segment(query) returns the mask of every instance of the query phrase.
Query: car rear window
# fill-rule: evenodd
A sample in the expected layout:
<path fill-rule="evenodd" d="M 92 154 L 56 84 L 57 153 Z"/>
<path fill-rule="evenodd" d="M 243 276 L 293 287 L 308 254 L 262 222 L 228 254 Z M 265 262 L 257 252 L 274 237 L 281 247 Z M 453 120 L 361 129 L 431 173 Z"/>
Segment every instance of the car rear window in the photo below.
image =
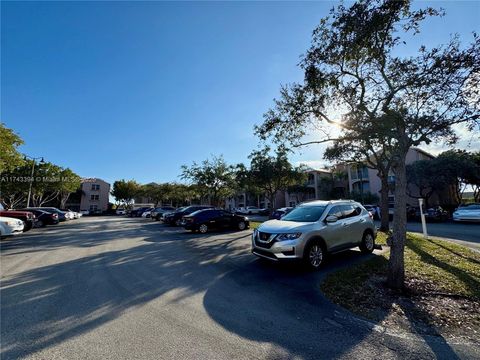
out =
<path fill-rule="evenodd" d="M 343 212 L 342 207 L 341 205 L 336 205 L 338 206 L 333 206 L 330 210 L 328 214 L 330 216 L 336 216 L 338 220 L 339 219 L 342 219 L 344 216 Z"/>

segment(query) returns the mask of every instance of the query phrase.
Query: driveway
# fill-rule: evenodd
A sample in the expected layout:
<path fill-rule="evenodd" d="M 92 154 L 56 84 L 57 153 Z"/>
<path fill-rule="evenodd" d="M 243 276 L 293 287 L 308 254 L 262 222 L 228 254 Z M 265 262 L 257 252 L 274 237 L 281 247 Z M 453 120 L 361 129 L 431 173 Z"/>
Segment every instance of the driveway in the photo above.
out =
<path fill-rule="evenodd" d="M 480 224 L 476 223 L 466 223 L 444 222 L 442 223 L 427 223 L 427 232 L 429 236 L 440 237 L 455 241 L 465 246 L 480 250 Z M 407 231 L 418 233 L 422 233 L 422 226 L 420 222 L 407 222 Z M 376 221 L 377 226 L 380 226 L 380 222 Z"/>
<path fill-rule="evenodd" d="M 1 242 L 1 343 L 2 359 L 240 359 L 288 359 L 377 358 L 448 359 L 480 357 L 478 347 L 448 344 L 442 338 L 393 336 L 375 329 L 369 324 L 357 321 L 325 299 L 318 290 L 322 277 L 329 272 L 366 258 L 357 251 L 350 251 L 333 257 L 328 265 L 320 272 L 308 273 L 296 266 L 267 263 L 252 256 L 249 251 L 250 231 L 225 233 L 192 234 L 143 219 L 112 218 L 85 218 L 45 229 L 36 229 L 18 238 Z"/>

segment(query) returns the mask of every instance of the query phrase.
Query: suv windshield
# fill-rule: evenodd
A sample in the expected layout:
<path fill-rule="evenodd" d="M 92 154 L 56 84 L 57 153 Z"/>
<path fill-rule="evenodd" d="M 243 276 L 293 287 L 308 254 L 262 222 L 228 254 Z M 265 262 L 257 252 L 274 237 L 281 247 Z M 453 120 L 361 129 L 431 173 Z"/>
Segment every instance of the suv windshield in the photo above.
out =
<path fill-rule="evenodd" d="M 326 209 L 326 206 L 299 206 L 294 209 L 286 215 L 282 217 L 281 221 L 309 222 L 314 222 L 318 220 Z"/>

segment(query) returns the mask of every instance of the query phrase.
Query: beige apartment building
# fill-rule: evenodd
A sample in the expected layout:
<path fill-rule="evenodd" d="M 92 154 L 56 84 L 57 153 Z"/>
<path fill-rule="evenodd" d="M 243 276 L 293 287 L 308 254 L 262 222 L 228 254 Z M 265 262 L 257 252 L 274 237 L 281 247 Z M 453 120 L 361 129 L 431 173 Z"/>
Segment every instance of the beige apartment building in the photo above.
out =
<path fill-rule="evenodd" d="M 83 178 L 81 185 L 81 191 L 80 210 L 88 210 L 91 212 L 100 211 L 102 212 L 107 210 L 108 208 L 110 189 L 110 184 L 101 179 L 97 178 Z"/>
<path fill-rule="evenodd" d="M 368 168 L 366 165 L 358 164 L 343 164 L 336 167 L 341 172 L 343 171 L 346 176 L 344 182 L 347 188 L 348 192 L 367 193 L 371 193 L 380 196 L 381 185 L 381 181 L 377 174 L 377 170 Z M 420 160 L 430 160 L 434 159 L 434 156 L 418 148 L 412 148 L 407 152 L 406 163 L 408 165 Z M 435 192 L 429 200 L 430 205 L 440 205 L 443 201 L 448 202 L 448 199 L 441 199 Z M 418 206 L 418 198 L 409 196 L 407 194 L 407 204 L 413 206 Z M 394 206 L 395 198 L 393 191 L 389 192 L 389 206 L 392 210 Z M 409 184 L 409 190 L 412 195 L 418 195 L 418 192 L 412 184 Z M 395 177 L 392 172 L 389 176 L 389 182 L 394 183 Z"/>
<path fill-rule="evenodd" d="M 284 206 L 294 206 L 304 201 L 328 199 L 332 196 L 332 190 L 335 197 L 342 198 L 348 198 L 348 194 L 353 192 L 366 194 L 369 193 L 377 195 L 380 197 L 381 181 L 377 174 L 377 170 L 368 168 L 365 164 L 338 164 L 334 170 L 320 169 L 308 169 L 308 178 L 306 186 L 312 190 L 300 193 L 284 192 L 284 201 L 280 200 L 276 204 L 284 204 Z M 406 163 L 408 165 L 420 160 L 433 160 L 434 156 L 418 148 L 411 148 L 407 154 Z M 429 200 L 429 206 L 449 204 L 451 201 L 448 191 L 444 191 L 439 194 L 437 192 L 433 193 Z M 407 196 L 407 204 L 413 206 L 418 206 L 418 190 L 413 184 L 409 184 L 409 191 L 412 196 Z M 389 207 L 393 213 L 395 197 L 393 190 L 389 194 Z M 389 182 L 394 183 L 395 177 L 392 172 L 389 176 Z"/>
<path fill-rule="evenodd" d="M 279 208 L 287 206 L 293 207 L 302 202 L 318 199 L 325 199 L 327 195 L 325 192 L 326 187 L 324 181 L 331 181 L 332 175 L 330 170 L 322 169 L 306 169 L 308 176 L 306 184 L 300 185 L 301 191 L 281 191 L 277 192 L 275 199 L 275 207 Z M 272 206 L 264 194 L 258 195 L 251 194 L 243 191 L 225 200 L 225 208 L 230 210 L 241 207 L 250 206 L 256 206 L 262 208 L 272 208 Z"/>
<path fill-rule="evenodd" d="M 330 194 L 327 194 L 332 184 L 332 172 L 327 169 L 307 169 L 307 181 L 305 185 L 307 191 L 302 191 L 296 192 L 292 190 L 290 191 L 285 191 L 284 195 L 285 199 L 284 204 L 286 206 L 293 207 L 303 202 L 320 199 L 325 199 L 329 198 Z"/>
<path fill-rule="evenodd" d="M 332 170 L 326 169 L 307 169 L 308 178 L 306 184 L 298 184 L 298 191 L 295 191 L 295 187 L 291 187 L 290 191 L 277 192 L 275 207 L 294 206 L 306 201 L 317 200 L 324 200 L 333 198 L 349 198 L 351 193 L 377 195 L 380 199 L 381 181 L 377 174 L 377 170 L 368 168 L 365 163 L 345 163 L 336 165 Z M 271 206 L 264 195 L 256 195 L 245 192 L 240 192 L 226 200 L 225 207 L 229 209 L 253 205 L 262 208 L 270 208 Z M 407 165 L 420 160 L 433 160 L 434 156 L 418 148 L 411 148 L 407 154 L 406 161 Z M 451 204 L 451 196 L 447 190 L 439 193 L 435 191 L 429 199 L 429 206 Z M 418 190 L 413 184 L 409 184 L 409 193 L 414 196 L 407 196 L 407 205 L 418 207 Z M 390 212 L 393 213 L 395 198 L 393 190 L 389 194 L 389 204 Z M 395 177 L 392 172 L 389 176 L 389 182 L 394 183 Z"/>

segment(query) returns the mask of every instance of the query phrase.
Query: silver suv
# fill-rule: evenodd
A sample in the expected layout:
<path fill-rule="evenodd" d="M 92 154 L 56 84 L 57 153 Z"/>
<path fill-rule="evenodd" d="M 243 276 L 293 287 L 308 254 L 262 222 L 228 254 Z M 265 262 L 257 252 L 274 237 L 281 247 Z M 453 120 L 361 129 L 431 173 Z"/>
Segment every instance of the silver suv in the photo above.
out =
<path fill-rule="evenodd" d="M 322 264 L 327 253 L 333 253 L 359 246 L 362 252 L 371 253 L 375 248 L 376 228 L 368 211 L 359 203 L 349 200 L 337 200 L 333 201 L 314 201 L 301 204 L 279 220 L 271 220 L 263 223 L 255 230 L 252 236 L 252 254 L 275 261 L 286 259 L 302 259 L 307 266 L 313 269 L 318 269 Z"/>

